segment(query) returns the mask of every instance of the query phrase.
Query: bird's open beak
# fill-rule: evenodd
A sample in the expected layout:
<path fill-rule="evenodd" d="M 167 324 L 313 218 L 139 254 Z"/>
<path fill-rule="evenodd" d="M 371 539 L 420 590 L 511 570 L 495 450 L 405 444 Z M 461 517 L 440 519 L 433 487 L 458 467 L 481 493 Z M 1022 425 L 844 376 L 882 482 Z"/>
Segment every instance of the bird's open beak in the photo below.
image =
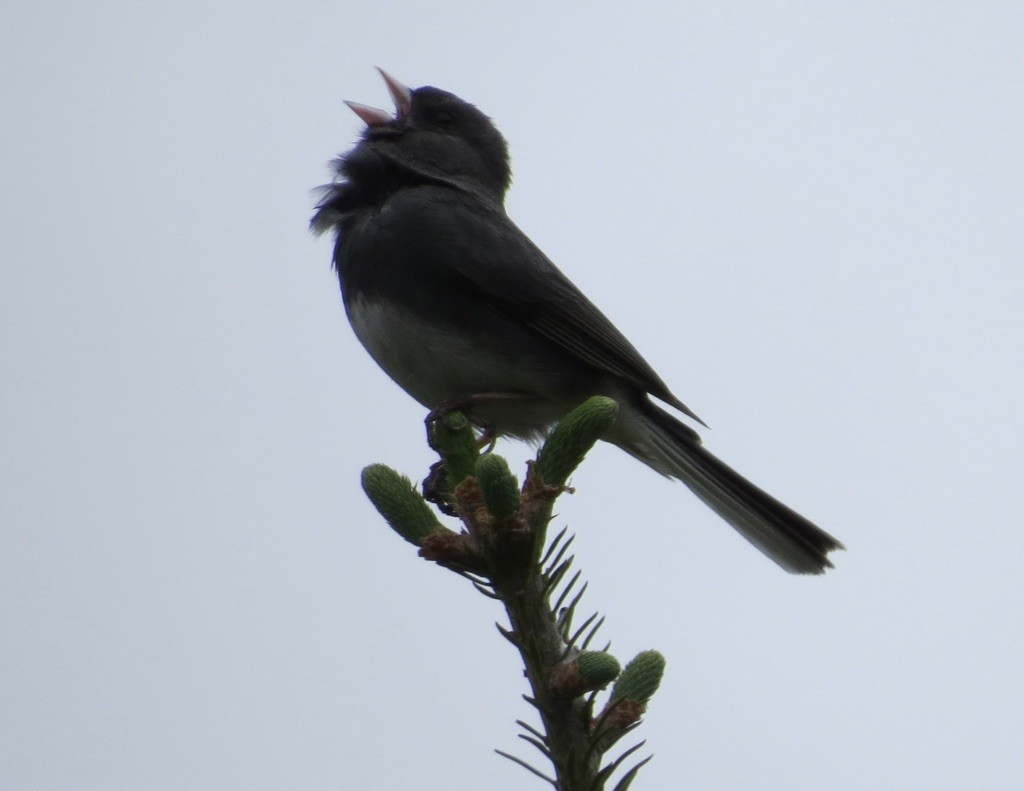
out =
<path fill-rule="evenodd" d="M 411 90 L 386 72 L 378 67 L 379 72 L 384 80 L 396 108 L 394 116 L 384 110 L 356 102 L 344 101 L 369 127 L 391 124 L 406 117 L 411 109 Z"/>

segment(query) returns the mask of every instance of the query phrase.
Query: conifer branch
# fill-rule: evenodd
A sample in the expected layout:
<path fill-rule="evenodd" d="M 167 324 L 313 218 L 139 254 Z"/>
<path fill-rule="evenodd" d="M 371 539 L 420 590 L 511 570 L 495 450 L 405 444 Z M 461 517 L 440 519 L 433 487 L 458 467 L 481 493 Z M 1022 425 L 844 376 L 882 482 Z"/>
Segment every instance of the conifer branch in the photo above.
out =
<path fill-rule="evenodd" d="M 573 628 L 576 612 L 588 587 L 578 570 L 570 575 L 575 556 L 568 553 L 574 539 L 563 530 L 548 542 L 547 532 L 556 498 L 570 489 L 565 484 L 595 442 L 613 426 L 619 408 L 611 399 L 596 396 L 568 414 L 554 429 L 520 485 L 504 459 L 491 452 L 480 454 L 480 443 L 469 420 L 457 411 L 433 413 L 428 420 L 428 440 L 442 460 L 431 469 L 421 497 L 409 480 L 382 464 L 371 465 L 362 472 L 363 489 L 387 522 L 403 539 L 420 547 L 419 555 L 467 578 L 480 593 L 503 602 L 509 627 L 497 623 L 498 631 L 519 650 L 532 694 L 523 697 L 540 712 L 540 729 L 519 720 L 523 738 L 552 763 L 554 778 L 509 752 L 496 751 L 562 791 L 603 791 L 617 770 L 624 771 L 614 788 L 626 790 L 650 756 L 625 769 L 625 763 L 643 745 L 642 741 L 605 763 L 604 757 L 620 739 L 637 726 L 663 675 L 664 659 L 655 651 L 644 651 L 624 667 L 608 652 L 587 650 L 605 619 L 594 612 Z M 441 524 L 426 501 L 463 522 L 458 533 Z M 612 681 L 616 682 L 601 713 L 594 715 L 596 696 Z"/>

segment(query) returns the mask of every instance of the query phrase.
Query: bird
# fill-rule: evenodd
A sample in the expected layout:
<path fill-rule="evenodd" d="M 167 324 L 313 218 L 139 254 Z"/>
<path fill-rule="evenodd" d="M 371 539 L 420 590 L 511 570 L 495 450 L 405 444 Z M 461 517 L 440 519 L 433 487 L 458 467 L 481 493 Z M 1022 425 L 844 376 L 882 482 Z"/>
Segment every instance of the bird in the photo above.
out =
<path fill-rule="evenodd" d="M 408 394 L 431 411 L 448 404 L 470 404 L 469 420 L 502 436 L 536 442 L 562 417 L 592 395 L 604 395 L 620 403 L 617 421 L 603 438 L 666 477 L 677 479 L 767 557 L 792 574 L 820 574 L 833 566 L 828 553 L 845 548 L 838 540 L 740 475 L 705 448 L 697 431 L 670 412 L 667 407 L 704 426 L 699 417 L 679 400 L 625 336 L 510 219 L 503 204 L 512 179 L 507 142 L 490 118 L 472 104 L 447 91 L 430 86 L 411 89 L 378 68 L 395 106 L 394 113 L 356 102 L 345 102 L 365 124 L 359 143 L 332 162 L 334 181 L 322 187 L 310 226 L 315 235 L 334 233 L 333 259 L 347 316 L 356 336 L 377 364 Z"/>

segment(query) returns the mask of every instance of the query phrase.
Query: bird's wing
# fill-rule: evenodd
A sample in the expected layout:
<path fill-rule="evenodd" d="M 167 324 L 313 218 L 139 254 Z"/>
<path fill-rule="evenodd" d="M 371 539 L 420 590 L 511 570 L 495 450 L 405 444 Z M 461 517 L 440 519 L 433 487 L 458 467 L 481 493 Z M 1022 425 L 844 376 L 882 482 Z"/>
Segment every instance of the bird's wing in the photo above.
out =
<path fill-rule="evenodd" d="M 417 247 L 417 255 L 430 255 L 432 271 L 443 271 L 446 279 L 453 278 L 480 300 L 599 369 L 621 377 L 700 422 L 699 418 L 674 396 L 646 360 L 601 311 L 548 259 L 541 250 L 510 220 L 500 206 L 444 187 L 426 187 L 402 191 L 385 207 L 396 230 L 414 245 L 417 239 L 426 241 Z"/>

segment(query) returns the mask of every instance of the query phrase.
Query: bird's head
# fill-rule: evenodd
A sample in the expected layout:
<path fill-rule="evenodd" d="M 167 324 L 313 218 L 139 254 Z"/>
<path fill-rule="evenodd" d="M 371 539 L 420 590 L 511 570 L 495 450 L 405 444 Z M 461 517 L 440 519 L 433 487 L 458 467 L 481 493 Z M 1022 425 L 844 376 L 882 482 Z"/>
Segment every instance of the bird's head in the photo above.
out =
<path fill-rule="evenodd" d="M 380 69 L 396 109 L 394 115 L 378 108 L 354 102 L 345 102 L 367 125 L 362 142 L 349 158 L 351 169 L 358 171 L 361 148 L 369 159 L 381 156 L 402 168 L 437 179 L 471 184 L 482 189 L 500 202 L 508 188 L 511 178 L 507 143 L 490 119 L 473 105 L 448 92 L 430 86 L 410 89 Z"/>

